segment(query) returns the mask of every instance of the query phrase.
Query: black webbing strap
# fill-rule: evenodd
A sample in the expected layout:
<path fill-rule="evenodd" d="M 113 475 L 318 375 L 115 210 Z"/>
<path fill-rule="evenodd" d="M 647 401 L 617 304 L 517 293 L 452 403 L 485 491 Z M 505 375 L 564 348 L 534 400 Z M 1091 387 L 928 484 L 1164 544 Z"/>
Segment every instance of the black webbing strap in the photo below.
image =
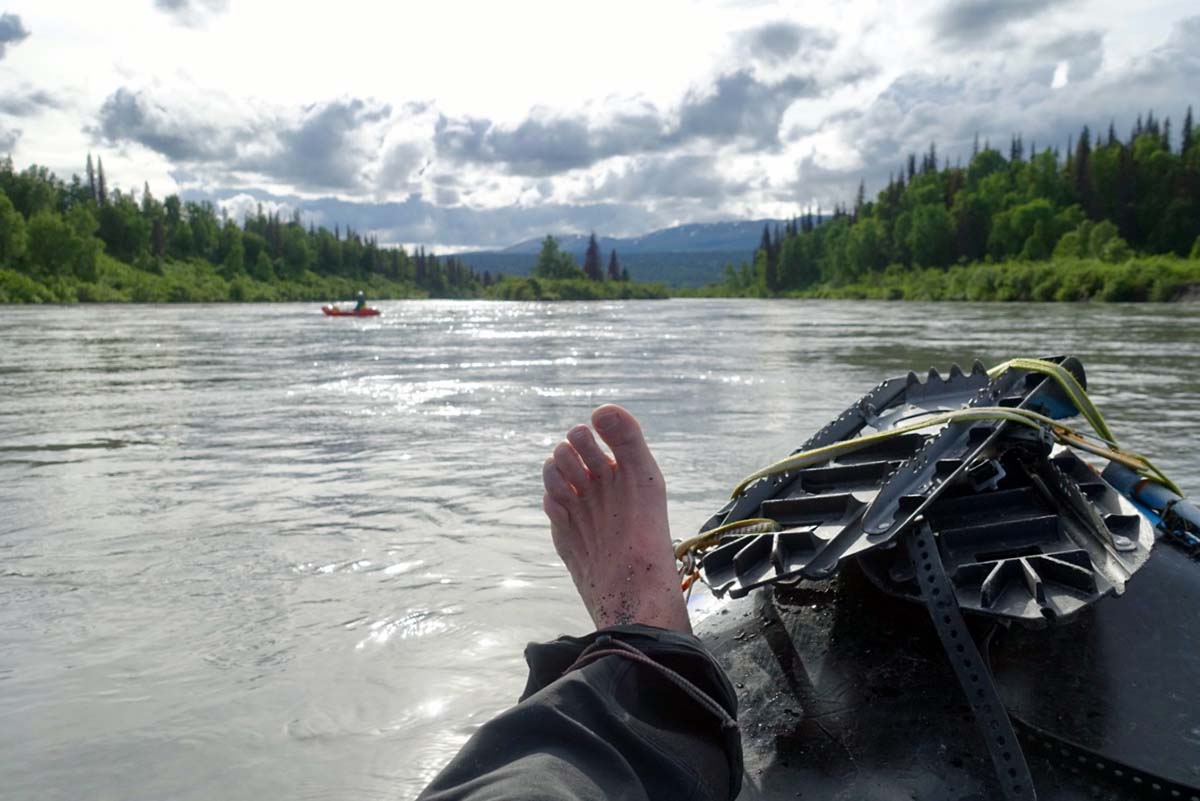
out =
<path fill-rule="evenodd" d="M 910 531 L 905 538 L 923 598 L 933 620 L 935 628 L 973 711 L 994 765 L 1005 799 L 1012 801 L 1035 801 L 1036 793 L 1026 760 L 994 683 L 989 667 L 981 655 L 967 628 L 932 532 L 927 524 L 921 524 Z"/>

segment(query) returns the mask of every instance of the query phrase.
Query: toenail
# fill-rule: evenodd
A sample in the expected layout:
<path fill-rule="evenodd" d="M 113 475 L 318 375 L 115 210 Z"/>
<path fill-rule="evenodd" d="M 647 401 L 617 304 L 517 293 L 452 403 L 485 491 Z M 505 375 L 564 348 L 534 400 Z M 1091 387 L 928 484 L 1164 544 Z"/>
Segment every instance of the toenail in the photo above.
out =
<path fill-rule="evenodd" d="M 619 422 L 619 415 L 614 411 L 604 411 L 597 414 L 594 422 L 598 428 L 605 430 L 610 430 L 616 427 Z"/>
<path fill-rule="evenodd" d="M 582 444 L 586 442 L 587 436 L 587 428 L 580 426 L 569 431 L 567 436 L 570 441 L 577 444 Z"/>

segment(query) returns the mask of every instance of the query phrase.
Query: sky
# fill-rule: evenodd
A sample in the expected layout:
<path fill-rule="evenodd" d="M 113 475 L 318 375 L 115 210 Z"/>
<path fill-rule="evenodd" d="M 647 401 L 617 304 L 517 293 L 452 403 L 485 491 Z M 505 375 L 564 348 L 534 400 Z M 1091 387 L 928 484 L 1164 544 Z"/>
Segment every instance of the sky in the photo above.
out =
<path fill-rule="evenodd" d="M 860 181 L 876 193 L 911 152 L 936 151 L 952 162 L 969 158 L 976 137 L 1005 149 L 1016 132 L 1029 144 L 1063 146 L 1085 124 L 1105 131 L 1112 121 L 1124 136 L 1140 112 L 1181 120 L 1189 104 L 1200 106 L 1200 7 L 1192 0 L 827 0 L 821 3 L 756 0 L 607 0 L 602 4 L 557 0 L 396 2 L 344 0 L 332 6 L 274 0 L 0 0 L 0 153 L 10 153 L 18 166 L 41 163 L 63 177 L 82 172 L 87 153 L 102 158 L 110 187 L 212 200 L 237 218 L 259 203 L 319 224 L 351 226 L 386 243 L 449 250 L 500 247 L 552 232 L 631 236 L 682 223 L 792 216 L 805 209 L 852 201 Z"/>

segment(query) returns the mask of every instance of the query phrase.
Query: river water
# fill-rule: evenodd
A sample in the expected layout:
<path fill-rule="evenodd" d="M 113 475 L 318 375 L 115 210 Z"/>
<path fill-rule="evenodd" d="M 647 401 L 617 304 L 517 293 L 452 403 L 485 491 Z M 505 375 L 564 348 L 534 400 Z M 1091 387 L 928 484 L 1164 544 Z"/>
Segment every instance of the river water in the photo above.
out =
<path fill-rule="evenodd" d="M 829 302 L 673 300 L 660 302 L 547 304 L 424 301 L 385 304 L 376 320 L 326 319 L 310 305 L 5 308 L 0 323 L 0 780 L 4 799 L 411 799 L 478 725 L 513 701 L 525 681 L 521 650 L 527 641 L 587 631 L 587 619 L 552 549 L 540 510 L 540 463 L 563 432 L 601 402 L 620 401 L 639 415 L 667 477 L 675 535 L 695 531 L 743 474 L 786 453 L 883 377 L 979 358 L 989 365 L 1013 356 L 1072 353 L 1085 360 L 1093 396 L 1127 446 L 1151 454 L 1188 492 L 1200 494 L 1200 455 L 1192 446 L 1200 398 L 1200 306 L 981 305 Z"/>

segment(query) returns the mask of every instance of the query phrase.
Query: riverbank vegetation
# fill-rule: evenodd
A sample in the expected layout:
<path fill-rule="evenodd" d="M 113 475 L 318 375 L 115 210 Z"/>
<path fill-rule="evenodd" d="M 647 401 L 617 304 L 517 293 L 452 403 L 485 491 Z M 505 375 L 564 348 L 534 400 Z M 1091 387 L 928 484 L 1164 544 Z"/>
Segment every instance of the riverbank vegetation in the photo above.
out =
<path fill-rule="evenodd" d="M 361 288 L 375 298 L 440 297 L 475 297 L 496 279 L 476 273 L 454 256 L 440 257 L 421 249 L 412 254 L 399 247 L 382 247 L 375 238 L 347 229 L 304 226 L 297 214 L 285 221 L 277 212 L 265 213 L 261 206 L 239 224 L 209 202 L 184 202 L 175 194 L 158 201 L 146 186 L 140 196 L 108 188 L 101 162 L 95 170 L 89 154 L 85 178 L 75 176 L 67 183 L 37 165 L 18 172 L 9 158 L 0 159 L 0 302 L 303 300 L 350 298 Z"/>
<path fill-rule="evenodd" d="M 593 232 L 585 253 L 584 264 L 581 268 L 569 253 L 562 250 L 557 240 L 549 235 L 545 237 L 530 277 L 505 277 L 484 289 L 486 297 L 503 300 L 593 300 L 616 299 L 655 299 L 669 297 L 668 289 L 660 284 L 645 284 L 632 282 L 627 271 L 622 269 L 615 250 L 611 251 L 607 269 L 603 269 L 598 243 Z"/>
<path fill-rule="evenodd" d="M 828 219 L 811 211 L 780 229 L 765 230 L 752 264 L 727 267 L 724 282 L 695 294 L 727 296 L 872 297 L 948 300 L 1170 300 L 1200 280 L 1200 134 L 1189 108 L 1176 143 L 1169 120 L 1159 121 L 1150 113 L 1123 141 L 1112 126 L 1096 141 L 1086 126 L 1064 156 L 1057 148 L 1040 150 L 1013 136 L 1006 155 L 984 142 L 965 166 L 939 162 L 935 145 L 919 159 L 913 154 L 871 202 L 861 184 L 854 206 L 837 205 Z"/>

